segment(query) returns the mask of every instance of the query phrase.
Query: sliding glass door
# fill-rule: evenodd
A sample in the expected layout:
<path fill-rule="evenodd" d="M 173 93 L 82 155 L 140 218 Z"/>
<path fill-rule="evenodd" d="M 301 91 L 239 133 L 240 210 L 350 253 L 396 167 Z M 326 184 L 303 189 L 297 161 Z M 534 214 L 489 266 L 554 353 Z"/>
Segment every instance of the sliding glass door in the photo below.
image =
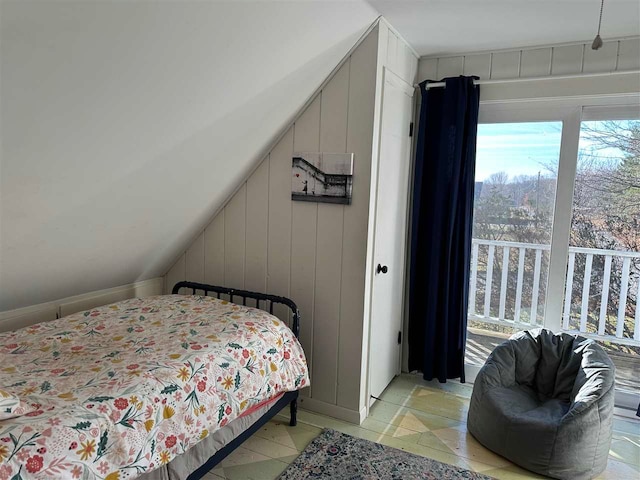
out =
<path fill-rule="evenodd" d="M 466 359 L 468 363 L 481 366 L 493 348 L 516 331 L 543 325 L 559 160 L 560 156 L 562 121 L 532 122 L 485 123 L 479 125 L 478 132 L 470 294 Z"/>
<path fill-rule="evenodd" d="M 628 106 L 584 107 L 576 104 L 550 108 L 523 104 L 502 106 L 482 106 L 478 136 L 470 292 L 466 359 L 471 379 L 495 346 L 516 331 L 544 326 L 554 331 L 564 331 L 594 338 L 606 348 L 617 366 L 618 404 L 637 407 L 640 384 L 640 229 L 640 108 L 637 104 Z"/>
<path fill-rule="evenodd" d="M 584 108 L 581 125 L 577 167 L 572 208 L 568 263 L 562 329 L 568 331 L 578 331 L 599 340 L 615 363 L 617 370 L 616 385 L 622 398 L 640 393 L 640 305 L 638 301 L 640 294 L 640 117 L 638 109 L 617 107 L 613 108 Z"/>

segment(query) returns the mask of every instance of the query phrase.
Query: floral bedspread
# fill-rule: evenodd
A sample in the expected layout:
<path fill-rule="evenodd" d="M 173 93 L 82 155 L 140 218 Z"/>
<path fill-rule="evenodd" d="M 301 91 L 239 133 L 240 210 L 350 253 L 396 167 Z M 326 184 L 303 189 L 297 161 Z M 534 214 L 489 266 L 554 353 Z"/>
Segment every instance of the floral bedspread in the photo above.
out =
<path fill-rule="evenodd" d="M 275 317 L 261 310 L 237 305 L 210 297 L 167 295 L 124 301 L 0 335 L 0 401 L 10 405 L 0 419 L 0 479 L 54 478 L 113 479 L 133 478 L 159 467 L 255 405 L 285 391 L 294 391 L 310 384 L 303 349 L 288 327 Z"/>

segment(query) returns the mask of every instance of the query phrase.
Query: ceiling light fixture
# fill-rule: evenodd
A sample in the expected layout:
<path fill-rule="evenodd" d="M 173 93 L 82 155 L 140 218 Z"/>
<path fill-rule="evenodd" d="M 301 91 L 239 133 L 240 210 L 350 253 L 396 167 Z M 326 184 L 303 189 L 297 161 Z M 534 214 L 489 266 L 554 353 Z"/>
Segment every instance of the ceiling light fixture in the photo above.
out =
<path fill-rule="evenodd" d="M 600 36 L 600 29 L 601 27 L 603 10 L 604 0 L 601 0 L 600 16 L 599 17 L 598 29 L 597 34 L 594 40 L 593 39 L 592 48 L 593 50 L 597 50 L 603 46 L 603 42 Z"/>

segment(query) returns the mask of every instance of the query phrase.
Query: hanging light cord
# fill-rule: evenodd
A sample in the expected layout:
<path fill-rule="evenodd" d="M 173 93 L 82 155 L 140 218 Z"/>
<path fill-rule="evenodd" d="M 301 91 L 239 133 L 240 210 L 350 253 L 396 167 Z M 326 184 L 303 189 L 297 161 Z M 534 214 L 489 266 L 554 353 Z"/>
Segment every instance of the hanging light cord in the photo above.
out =
<path fill-rule="evenodd" d="M 603 10 L 604 0 L 601 0 L 601 5 L 599 19 L 598 27 L 598 31 L 596 36 L 592 44 L 592 48 L 593 50 L 597 50 L 603 46 L 603 42 L 600 36 L 601 23 L 602 23 Z"/>
<path fill-rule="evenodd" d="M 600 35 L 601 25 L 602 21 L 603 11 L 604 0 L 601 0 L 601 5 L 599 17 L 599 21 L 598 26 L 597 35 Z"/>

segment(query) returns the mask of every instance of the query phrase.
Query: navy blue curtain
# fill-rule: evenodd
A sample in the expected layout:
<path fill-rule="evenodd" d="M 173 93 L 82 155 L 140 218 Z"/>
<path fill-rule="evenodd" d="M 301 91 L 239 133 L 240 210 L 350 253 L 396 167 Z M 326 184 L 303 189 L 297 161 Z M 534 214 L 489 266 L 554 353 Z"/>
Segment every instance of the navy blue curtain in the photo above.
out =
<path fill-rule="evenodd" d="M 409 371 L 420 370 L 426 380 L 459 378 L 464 382 L 464 355 L 465 351 L 475 169 L 475 159 L 479 101 L 479 87 L 472 82 L 478 77 L 460 77 L 444 79 L 446 87 L 426 89 L 427 81 L 420 84 L 422 99 L 415 163 L 412 214 L 409 321 Z"/>

